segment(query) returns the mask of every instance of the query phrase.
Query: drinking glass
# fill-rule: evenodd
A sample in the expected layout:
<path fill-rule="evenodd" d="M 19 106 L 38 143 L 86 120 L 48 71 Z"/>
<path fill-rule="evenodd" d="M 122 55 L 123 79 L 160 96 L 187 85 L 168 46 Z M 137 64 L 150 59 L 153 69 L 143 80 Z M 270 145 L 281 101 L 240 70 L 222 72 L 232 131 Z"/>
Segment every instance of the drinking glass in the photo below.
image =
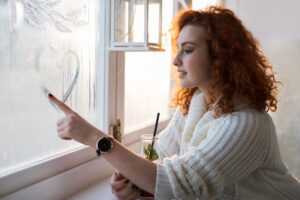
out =
<path fill-rule="evenodd" d="M 158 155 L 155 148 L 157 145 L 159 141 L 158 136 L 155 137 L 154 147 L 152 147 L 153 135 L 151 134 L 145 134 L 141 135 L 141 148 L 140 155 L 147 159 L 151 161 L 157 160 L 158 159 Z"/>
<path fill-rule="evenodd" d="M 158 159 L 158 155 L 155 148 L 157 145 L 159 141 L 158 136 L 155 137 L 154 148 L 152 147 L 153 135 L 151 134 L 144 134 L 142 135 L 141 136 L 141 148 L 140 155 L 149 160 L 153 161 Z M 143 191 L 140 197 L 137 198 L 137 200 L 153 200 L 154 198 L 153 194 L 151 194 L 145 191 Z"/>

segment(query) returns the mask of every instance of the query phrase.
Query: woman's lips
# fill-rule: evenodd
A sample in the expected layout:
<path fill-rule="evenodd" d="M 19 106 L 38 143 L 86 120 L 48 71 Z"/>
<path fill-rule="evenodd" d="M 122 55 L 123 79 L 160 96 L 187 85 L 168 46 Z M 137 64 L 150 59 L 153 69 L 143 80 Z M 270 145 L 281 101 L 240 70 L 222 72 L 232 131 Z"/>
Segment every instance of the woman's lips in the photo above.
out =
<path fill-rule="evenodd" d="M 187 72 L 181 71 L 179 71 L 179 78 L 182 78 L 186 76 Z"/>

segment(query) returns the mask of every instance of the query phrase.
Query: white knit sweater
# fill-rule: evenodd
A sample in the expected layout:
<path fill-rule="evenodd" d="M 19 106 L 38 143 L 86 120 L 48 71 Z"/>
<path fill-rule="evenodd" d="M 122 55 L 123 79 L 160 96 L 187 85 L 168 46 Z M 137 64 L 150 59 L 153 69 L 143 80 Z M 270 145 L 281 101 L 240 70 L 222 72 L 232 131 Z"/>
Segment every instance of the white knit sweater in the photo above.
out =
<path fill-rule="evenodd" d="M 236 108 L 234 113 L 221 116 L 217 119 L 213 117 L 213 111 L 207 111 L 202 93 L 193 94 L 188 115 L 184 117 L 178 108 L 174 114 L 171 121 L 166 129 L 159 134 L 159 142 L 156 148 L 162 163 L 157 163 L 157 179 L 155 193 L 155 198 L 160 200 L 177 199 L 187 200 L 196 199 L 206 200 L 210 199 L 227 200 L 231 199 L 264 200 L 290 199 L 293 200 L 300 199 L 300 183 L 286 171 L 287 169 L 281 160 L 277 138 L 273 122 L 270 116 L 265 112 L 259 112 L 253 109 L 241 106 Z"/>

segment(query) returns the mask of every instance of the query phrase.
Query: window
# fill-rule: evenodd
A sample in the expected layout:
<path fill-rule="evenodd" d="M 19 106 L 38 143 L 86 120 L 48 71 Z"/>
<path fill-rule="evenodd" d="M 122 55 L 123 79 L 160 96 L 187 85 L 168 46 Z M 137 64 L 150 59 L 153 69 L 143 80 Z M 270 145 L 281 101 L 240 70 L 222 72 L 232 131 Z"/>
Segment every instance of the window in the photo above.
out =
<path fill-rule="evenodd" d="M 160 112 L 160 122 L 170 119 L 171 111 L 169 107 L 170 104 L 172 83 L 171 70 L 171 52 L 168 31 L 173 14 L 171 9 L 167 9 L 172 6 L 172 1 L 168 1 L 164 0 L 162 6 L 162 23 L 163 43 L 164 52 L 126 52 L 124 57 L 125 63 L 125 87 L 124 89 L 125 93 L 124 124 L 125 134 L 132 132 L 145 127 L 153 125 L 155 121 L 157 112 Z M 159 4 L 154 4 L 149 6 L 150 12 L 153 16 L 149 18 L 149 36 L 157 36 L 159 20 L 158 21 L 159 11 Z M 136 12 L 136 19 L 142 18 L 143 13 Z"/>
<path fill-rule="evenodd" d="M 133 48 L 110 54 L 115 56 L 115 72 L 117 92 L 117 109 L 116 118 L 121 119 L 123 136 L 125 145 L 131 143 L 140 139 L 140 135 L 144 133 L 152 133 L 157 113 L 160 112 L 160 122 L 158 131 L 165 127 L 172 114 L 172 109 L 169 108 L 172 93 L 173 81 L 171 75 L 171 59 L 170 38 L 168 32 L 173 13 L 172 9 L 168 9 L 172 6 L 172 0 L 162 2 L 162 41 L 164 51 L 144 51 L 136 52 Z M 149 35 L 157 35 L 157 23 L 149 23 Z M 143 12 L 135 12 L 135 18 L 139 18 L 145 15 Z M 159 14 L 159 9 L 155 9 L 155 3 L 152 8 L 153 13 Z M 111 72 L 114 69 L 110 68 Z"/>
<path fill-rule="evenodd" d="M 167 77 L 163 82 L 163 90 L 153 91 L 153 95 L 161 94 L 162 99 L 156 102 L 152 98 L 151 104 L 158 109 L 142 118 L 142 126 L 131 127 L 126 125 L 131 130 L 139 131 L 147 129 L 153 132 L 153 126 L 157 112 L 161 112 L 159 131 L 165 127 L 170 116 L 168 106 L 171 86 L 169 74 L 171 65 L 166 64 L 169 60 L 169 50 L 162 52 L 114 52 L 109 50 L 110 40 L 109 34 L 110 26 L 110 1 L 103 1 L 87 0 L 75 2 L 69 0 L 59 1 L 42 1 L 29 0 L 25 1 L 5 1 L 0 3 L 0 20 L 1 24 L 0 35 L 0 90 L 1 94 L 0 103 L 0 124 L 4 131 L 1 131 L 0 174 L 0 199 L 4 196 L 13 199 L 22 193 L 29 199 L 38 191 L 45 191 L 45 198 L 60 199 L 92 182 L 108 176 L 114 169 L 102 159 L 96 159 L 95 151 L 72 141 L 68 142 L 60 140 L 57 136 L 55 122 L 63 116 L 47 99 L 46 94 L 49 91 L 67 103 L 73 109 L 108 134 L 110 124 L 114 123 L 118 116 L 118 112 L 123 113 L 122 124 L 124 120 L 124 113 L 128 111 L 129 106 L 124 107 L 129 92 L 125 93 L 125 86 L 134 85 L 137 80 L 133 79 L 131 83 L 125 79 L 137 65 L 131 65 L 133 56 L 140 55 L 144 57 L 159 57 L 161 60 L 159 64 L 163 69 L 156 68 Z M 137 134 L 127 134 L 127 141 L 122 142 L 126 145 L 139 141 L 141 131 Z M 51 186 L 65 182 L 69 184 L 58 188 Z M 170 16 L 163 19 L 171 19 L 173 12 L 169 9 Z M 137 98 L 130 101 L 135 104 Z M 116 78 L 121 74 L 123 79 Z M 98 173 L 100 167 L 103 173 Z M 83 171 L 85 176 L 79 176 Z M 170 0 L 163 3 L 173 2 Z"/>
<path fill-rule="evenodd" d="M 189 8 L 197 10 L 199 9 L 201 10 L 206 8 L 210 6 L 217 6 L 224 5 L 225 0 L 174 0 L 175 4 L 174 5 L 174 10 L 180 11 L 181 10 L 185 9 L 189 9 Z"/>
<path fill-rule="evenodd" d="M 125 134 L 153 124 L 156 118 L 156 114 L 160 111 L 160 122 L 169 119 L 170 89 L 171 78 L 170 73 L 171 66 L 170 65 L 170 56 L 169 52 L 127 52 L 125 56 L 125 123 L 124 121 Z"/>
<path fill-rule="evenodd" d="M 96 23 L 98 13 L 96 1 L 88 0 L 75 2 L 68 0 L 59 2 L 27 1 L 22 3 L 18 1 L 7 1 L 1 2 L 1 19 L 0 78 L 2 83 L 0 87 L 1 96 L 0 101 L 0 124 L 2 128 L 0 146 L 0 174 L 4 174 L 37 161 L 80 147 L 81 145 L 76 142 L 66 142 L 57 139 L 55 122 L 64 115 L 56 107 L 47 100 L 46 95 L 49 91 L 61 99 L 91 122 L 95 122 L 95 54 L 96 36 L 99 32 Z"/>
<path fill-rule="evenodd" d="M 117 0 L 113 0 L 111 3 L 111 49 L 116 50 L 123 50 L 127 51 L 129 48 L 127 47 L 133 47 L 134 50 L 142 50 L 156 49 L 161 47 L 161 30 L 162 8 L 162 0 L 137 0 L 125 0 L 121 1 Z"/>
<path fill-rule="evenodd" d="M 204 9 L 209 6 L 218 5 L 222 4 L 222 0 L 200 0 L 202 1 L 197 0 L 193 0 L 192 3 L 192 8 L 195 9 Z"/>

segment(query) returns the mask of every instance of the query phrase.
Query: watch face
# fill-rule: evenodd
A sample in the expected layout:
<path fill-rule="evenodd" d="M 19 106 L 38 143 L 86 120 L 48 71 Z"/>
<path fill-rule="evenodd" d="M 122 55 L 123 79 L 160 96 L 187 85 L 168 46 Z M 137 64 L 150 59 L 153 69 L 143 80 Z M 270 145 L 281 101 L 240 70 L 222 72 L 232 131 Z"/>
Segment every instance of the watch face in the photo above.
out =
<path fill-rule="evenodd" d="M 110 150 L 112 146 L 112 143 L 110 139 L 105 137 L 103 138 L 100 140 L 99 139 L 98 145 L 98 149 L 102 152 L 106 152 Z"/>

